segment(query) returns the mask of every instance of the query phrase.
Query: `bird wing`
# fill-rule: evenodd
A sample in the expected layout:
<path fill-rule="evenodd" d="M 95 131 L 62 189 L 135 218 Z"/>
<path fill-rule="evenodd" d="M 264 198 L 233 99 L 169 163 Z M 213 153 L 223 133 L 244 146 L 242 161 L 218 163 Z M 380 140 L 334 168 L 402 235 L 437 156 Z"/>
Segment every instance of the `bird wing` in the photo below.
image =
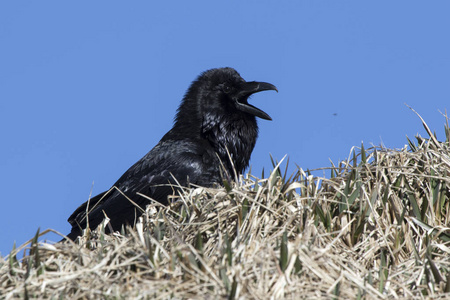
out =
<path fill-rule="evenodd" d="M 166 140 L 159 143 L 148 153 L 125 172 L 114 185 L 117 189 L 112 189 L 99 194 L 83 204 L 69 217 L 68 221 L 73 227 L 72 231 L 75 238 L 79 233 L 81 228 L 85 228 L 89 218 L 89 227 L 94 228 L 99 225 L 106 215 L 111 219 L 110 223 L 114 230 L 119 230 L 122 225 L 128 223 L 132 225 L 150 201 L 146 198 L 136 194 L 139 193 L 147 196 L 165 205 L 168 203 L 167 197 L 175 193 L 177 183 L 184 187 L 190 183 L 207 186 L 215 182 L 220 182 L 220 175 L 218 169 L 212 167 L 215 154 L 208 152 L 208 148 L 197 141 L 181 140 Z"/>

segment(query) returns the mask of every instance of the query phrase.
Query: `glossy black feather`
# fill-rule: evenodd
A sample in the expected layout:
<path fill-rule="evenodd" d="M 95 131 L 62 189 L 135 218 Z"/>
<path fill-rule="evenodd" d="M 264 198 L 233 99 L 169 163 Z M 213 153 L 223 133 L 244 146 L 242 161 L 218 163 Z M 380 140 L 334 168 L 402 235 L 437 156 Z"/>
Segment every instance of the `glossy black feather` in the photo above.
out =
<path fill-rule="evenodd" d="M 270 120 L 268 115 L 248 103 L 247 99 L 251 94 L 266 90 L 276 90 L 275 86 L 261 82 L 246 82 L 233 68 L 223 68 L 205 71 L 191 85 L 180 104 L 173 127 L 154 148 L 125 172 L 114 185 L 117 188 L 100 194 L 80 206 L 68 219 L 73 228 L 68 237 L 74 239 L 81 234 L 81 230 L 87 227 L 96 228 L 107 214 L 113 230 L 120 230 L 121 226 L 128 224 L 133 225 L 150 200 L 136 194 L 141 193 L 165 205 L 168 203 L 167 197 L 173 194 L 174 188 L 169 184 L 175 184 L 175 177 L 180 185 L 185 186 L 191 183 L 202 186 L 210 187 L 216 183 L 221 183 L 224 175 L 230 177 L 233 173 L 232 164 L 239 174 L 247 167 L 258 135 L 258 129 L 255 115 Z"/>

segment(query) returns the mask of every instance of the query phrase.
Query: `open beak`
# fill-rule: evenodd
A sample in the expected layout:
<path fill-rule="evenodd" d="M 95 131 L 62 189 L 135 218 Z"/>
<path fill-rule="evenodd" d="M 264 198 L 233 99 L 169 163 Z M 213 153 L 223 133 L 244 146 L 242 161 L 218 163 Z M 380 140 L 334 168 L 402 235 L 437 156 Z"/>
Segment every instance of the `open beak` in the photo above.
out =
<path fill-rule="evenodd" d="M 245 82 L 238 93 L 236 99 L 236 104 L 238 109 L 242 111 L 253 115 L 266 120 L 272 120 L 270 116 L 266 113 L 258 108 L 248 103 L 248 97 L 253 94 L 263 91 L 270 90 L 274 90 L 278 92 L 277 88 L 273 85 L 269 83 L 263 82 L 258 82 L 252 81 L 254 82 Z"/>

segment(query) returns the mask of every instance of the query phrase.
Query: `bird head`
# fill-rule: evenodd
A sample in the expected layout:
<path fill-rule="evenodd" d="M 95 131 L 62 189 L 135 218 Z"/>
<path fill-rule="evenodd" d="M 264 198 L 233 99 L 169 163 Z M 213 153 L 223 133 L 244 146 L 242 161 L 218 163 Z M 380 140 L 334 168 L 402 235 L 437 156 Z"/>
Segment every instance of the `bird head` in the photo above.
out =
<path fill-rule="evenodd" d="M 270 83 L 253 81 L 249 82 L 245 81 L 235 69 L 231 68 L 218 68 L 209 70 L 204 72 L 193 82 L 188 90 L 178 111 L 177 119 L 181 119 L 181 114 L 184 114 L 183 119 L 192 118 L 194 115 L 197 120 L 204 120 L 210 118 L 215 118 L 215 116 L 227 116 L 227 118 L 246 118 L 253 119 L 257 117 L 267 120 L 271 120 L 270 116 L 260 109 L 248 103 L 249 96 L 262 91 L 271 90 L 277 91 L 276 87 Z"/>
<path fill-rule="evenodd" d="M 246 82 L 234 68 L 219 68 L 217 69 L 212 69 L 205 72 L 198 78 L 199 81 L 206 83 L 205 89 L 209 92 L 207 98 L 209 100 L 204 103 L 207 108 L 222 111 L 228 115 L 241 112 L 267 120 L 271 120 L 271 117 L 266 113 L 260 109 L 248 103 L 248 100 L 251 95 L 262 91 L 271 90 L 277 91 L 277 88 L 273 85 L 269 83 L 252 81 L 253 82 Z"/>

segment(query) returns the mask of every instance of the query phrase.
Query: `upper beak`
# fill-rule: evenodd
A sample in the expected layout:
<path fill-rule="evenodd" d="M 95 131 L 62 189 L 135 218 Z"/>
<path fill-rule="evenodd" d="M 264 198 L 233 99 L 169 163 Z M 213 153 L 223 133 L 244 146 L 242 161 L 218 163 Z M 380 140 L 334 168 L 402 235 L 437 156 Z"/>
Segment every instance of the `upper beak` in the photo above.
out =
<path fill-rule="evenodd" d="M 237 96 L 236 103 L 238 109 L 256 116 L 266 120 L 272 120 L 270 116 L 266 113 L 258 108 L 248 103 L 247 100 L 249 96 L 255 93 L 268 90 L 274 90 L 278 92 L 277 88 L 273 85 L 269 83 L 263 82 L 258 82 L 252 81 L 254 82 L 245 82 L 242 86 Z"/>

